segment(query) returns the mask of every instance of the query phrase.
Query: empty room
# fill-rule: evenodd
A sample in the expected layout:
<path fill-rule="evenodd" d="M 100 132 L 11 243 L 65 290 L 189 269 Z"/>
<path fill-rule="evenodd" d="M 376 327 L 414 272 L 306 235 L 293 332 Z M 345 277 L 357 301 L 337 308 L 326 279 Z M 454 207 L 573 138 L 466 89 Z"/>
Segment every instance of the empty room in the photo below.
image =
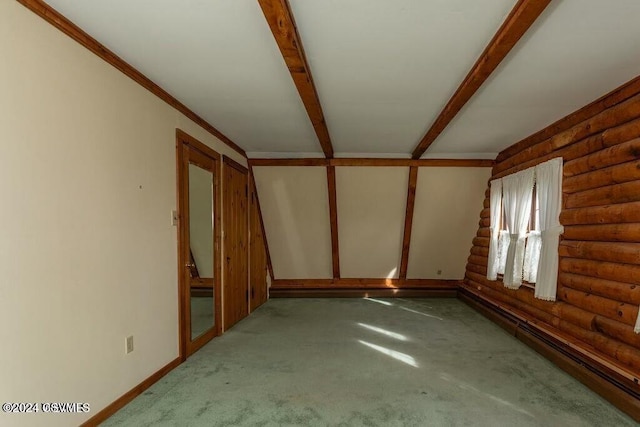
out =
<path fill-rule="evenodd" d="M 0 0 L 0 311 L 2 351 L 0 355 L 0 426 L 635 426 L 640 422 L 640 165 L 640 1 L 629 0 Z"/>

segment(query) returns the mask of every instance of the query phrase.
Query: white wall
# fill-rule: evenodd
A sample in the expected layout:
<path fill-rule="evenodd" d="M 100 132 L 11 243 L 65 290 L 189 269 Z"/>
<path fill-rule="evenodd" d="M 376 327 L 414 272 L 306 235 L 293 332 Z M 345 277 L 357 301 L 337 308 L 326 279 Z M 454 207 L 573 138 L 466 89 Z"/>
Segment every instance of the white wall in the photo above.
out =
<path fill-rule="evenodd" d="M 466 262 L 471 246 L 471 242 L 477 231 L 479 215 L 484 198 L 484 194 L 492 168 L 438 167 L 419 167 L 408 265 L 407 278 L 436 279 L 460 279 L 464 277 Z"/>
<path fill-rule="evenodd" d="M 341 278 L 397 278 L 399 274 L 409 172 L 409 167 L 336 167 L 336 182 Z"/>
<path fill-rule="evenodd" d="M 253 167 L 274 274 L 275 279 L 332 278 L 332 257 L 326 167 Z"/>
<path fill-rule="evenodd" d="M 33 414 L 26 416 L 0 413 L 0 425 L 30 425 L 63 426 L 79 424 L 178 356 L 178 324 L 176 230 L 170 223 L 170 211 L 176 208 L 175 155 L 175 127 L 179 127 L 221 153 L 247 164 L 242 157 L 172 108 L 16 2 L 0 0 L 0 139 L 0 319 L 3 350 L 0 354 L 0 401 L 83 401 L 91 404 L 91 413 L 78 415 Z M 125 336 L 134 335 L 135 351 L 125 356 Z"/>

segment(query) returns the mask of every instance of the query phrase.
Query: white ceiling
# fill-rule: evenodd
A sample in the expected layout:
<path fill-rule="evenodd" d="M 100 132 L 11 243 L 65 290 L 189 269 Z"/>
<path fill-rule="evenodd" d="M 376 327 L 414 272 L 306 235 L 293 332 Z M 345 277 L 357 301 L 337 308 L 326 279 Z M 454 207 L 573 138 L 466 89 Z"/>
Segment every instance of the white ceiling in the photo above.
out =
<path fill-rule="evenodd" d="M 315 133 L 262 12 L 256 0 L 46 0 L 49 4 L 178 99 L 247 151 L 321 151 Z"/>
<path fill-rule="evenodd" d="M 587 104 L 640 74 L 640 56 L 637 51 L 640 38 L 640 0 L 561 0 L 552 2 L 516 46 L 512 52 L 430 148 L 425 157 L 440 156 L 451 153 L 477 152 L 494 154 Z"/>
<path fill-rule="evenodd" d="M 408 157 L 516 2 L 512 0 L 321 0 L 290 0 L 337 156 Z M 288 71 L 256 0 L 46 0 L 49 4 L 192 109 L 246 150 L 251 157 L 300 157 L 323 156 L 317 139 Z M 640 60 L 636 46 L 640 36 L 640 0 L 555 0 L 491 77 L 423 157 L 469 157 L 492 158 L 503 149 L 640 74 Z"/>

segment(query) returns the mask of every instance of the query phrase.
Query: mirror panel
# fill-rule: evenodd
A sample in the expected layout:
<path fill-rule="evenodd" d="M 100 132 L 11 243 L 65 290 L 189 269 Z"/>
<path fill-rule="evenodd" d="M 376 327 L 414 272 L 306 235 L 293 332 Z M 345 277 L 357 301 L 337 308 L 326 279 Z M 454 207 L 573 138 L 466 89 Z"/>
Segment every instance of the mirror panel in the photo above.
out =
<path fill-rule="evenodd" d="M 192 340 L 203 334 L 214 326 L 214 296 L 213 285 L 214 229 L 213 176 L 211 172 L 189 163 L 189 235 L 192 264 L 190 269 L 191 273 L 190 289 L 191 321 L 191 336 Z"/>
<path fill-rule="evenodd" d="M 214 324 L 214 309 L 213 288 L 200 288 L 192 287 L 190 294 L 191 332 L 192 340 L 209 330 Z"/>

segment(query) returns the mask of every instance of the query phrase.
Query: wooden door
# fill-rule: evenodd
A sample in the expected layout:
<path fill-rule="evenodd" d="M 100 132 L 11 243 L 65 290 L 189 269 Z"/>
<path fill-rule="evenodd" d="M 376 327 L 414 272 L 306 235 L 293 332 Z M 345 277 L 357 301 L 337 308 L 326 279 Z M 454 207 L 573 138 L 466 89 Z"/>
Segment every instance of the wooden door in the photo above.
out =
<path fill-rule="evenodd" d="M 224 273 L 223 295 L 224 329 L 226 330 L 249 314 L 248 297 L 248 172 L 246 168 L 225 156 L 223 160 L 223 221 Z"/>
<path fill-rule="evenodd" d="M 180 358 L 184 360 L 221 332 L 221 288 L 220 237 L 219 174 L 220 155 L 184 132 L 177 130 L 176 134 L 178 193 L 178 252 L 180 312 L 179 323 Z"/>
<path fill-rule="evenodd" d="M 249 225 L 250 229 L 250 253 L 249 257 L 250 261 L 249 281 L 250 303 L 250 310 L 253 311 L 267 300 L 267 282 L 266 278 L 268 271 L 268 265 L 265 238 L 263 230 L 257 192 L 254 179 L 251 176 L 250 201 L 250 221 Z"/>

